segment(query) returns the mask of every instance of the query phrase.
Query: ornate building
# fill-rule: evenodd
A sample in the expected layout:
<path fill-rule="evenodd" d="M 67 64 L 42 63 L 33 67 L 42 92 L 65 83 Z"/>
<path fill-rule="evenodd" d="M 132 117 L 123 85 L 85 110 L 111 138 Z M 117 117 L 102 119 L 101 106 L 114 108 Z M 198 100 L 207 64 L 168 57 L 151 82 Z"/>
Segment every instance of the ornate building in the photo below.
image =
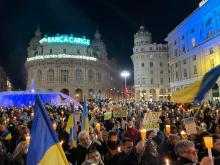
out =
<path fill-rule="evenodd" d="M 6 91 L 7 89 L 7 79 L 6 74 L 2 68 L 1 66 L 0 68 L 0 91 Z"/>
<path fill-rule="evenodd" d="M 131 57 L 133 63 L 134 71 L 134 80 L 135 100 L 164 100 L 168 98 L 169 92 L 169 85 L 168 62 L 168 51 L 167 44 L 160 44 L 152 43 L 151 33 L 145 30 L 143 25 L 141 26 L 137 33 L 134 36 L 134 41 L 133 54 Z"/>
<path fill-rule="evenodd" d="M 35 33 L 35 37 L 31 39 L 28 49 L 28 57 L 26 63 L 26 67 L 28 76 L 27 81 L 27 85 L 31 84 L 32 79 L 34 79 L 36 88 L 38 90 L 52 90 L 61 91 L 81 101 L 83 96 L 85 96 L 89 99 L 95 99 L 109 97 L 110 90 L 115 89 L 120 89 L 121 87 L 120 79 L 118 71 L 118 66 L 114 60 L 109 60 L 105 45 L 101 38 L 99 31 L 97 30 L 91 43 L 89 39 L 84 38 L 78 38 L 72 35 L 64 35 L 46 36 L 46 35 L 42 38 L 39 27 Z"/>
<path fill-rule="evenodd" d="M 220 64 L 220 0 L 203 0 L 199 5 L 199 7 L 173 30 L 167 35 L 166 41 L 168 41 L 169 53 L 170 79 L 170 86 L 172 91 L 178 90 L 184 88 L 203 76 L 204 74 L 212 68 Z M 219 98 L 219 89 L 220 81 L 218 81 L 209 93 L 207 98 Z"/>

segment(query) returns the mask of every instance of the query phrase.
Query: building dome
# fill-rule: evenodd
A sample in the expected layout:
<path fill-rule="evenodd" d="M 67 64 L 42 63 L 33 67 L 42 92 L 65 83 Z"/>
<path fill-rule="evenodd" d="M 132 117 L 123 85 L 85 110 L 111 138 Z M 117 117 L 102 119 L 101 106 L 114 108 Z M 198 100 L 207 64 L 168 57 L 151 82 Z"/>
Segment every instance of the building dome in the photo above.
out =
<path fill-rule="evenodd" d="M 94 40 L 93 38 L 91 46 L 93 49 L 93 55 L 98 58 L 106 60 L 108 55 L 107 54 L 105 43 L 102 41 L 100 32 L 99 31 L 97 27 L 96 33 L 94 35 Z"/>
<path fill-rule="evenodd" d="M 144 26 L 142 25 L 141 24 L 140 28 L 134 36 L 135 45 L 136 44 L 148 44 L 152 43 L 151 33 L 149 31 L 145 30 Z"/>

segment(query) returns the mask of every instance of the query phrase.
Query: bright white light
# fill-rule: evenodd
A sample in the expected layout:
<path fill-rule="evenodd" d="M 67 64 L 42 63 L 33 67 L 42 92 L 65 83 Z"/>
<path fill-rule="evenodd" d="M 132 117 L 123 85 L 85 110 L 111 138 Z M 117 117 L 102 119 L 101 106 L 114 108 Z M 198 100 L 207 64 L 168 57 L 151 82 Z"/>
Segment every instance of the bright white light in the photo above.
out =
<path fill-rule="evenodd" d="M 130 76 L 130 73 L 127 71 L 122 71 L 121 73 L 121 77 L 126 77 Z"/>
<path fill-rule="evenodd" d="M 61 54 L 53 54 L 49 55 L 38 55 L 34 57 L 27 58 L 28 63 L 30 61 L 38 60 L 51 59 L 55 58 L 56 59 L 79 59 L 91 61 L 96 61 L 98 60 L 94 57 L 92 57 L 81 55 L 77 55 Z"/>

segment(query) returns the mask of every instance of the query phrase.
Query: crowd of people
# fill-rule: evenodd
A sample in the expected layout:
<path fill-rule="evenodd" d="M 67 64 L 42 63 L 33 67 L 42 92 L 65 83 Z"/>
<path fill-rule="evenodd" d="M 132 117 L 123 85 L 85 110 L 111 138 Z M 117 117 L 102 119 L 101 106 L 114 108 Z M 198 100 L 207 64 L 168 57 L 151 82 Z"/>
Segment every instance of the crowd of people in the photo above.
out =
<path fill-rule="evenodd" d="M 48 104 L 45 105 L 54 128 L 58 135 L 61 144 L 68 160 L 70 164 L 75 165 L 129 165 L 192 165 L 196 164 L 205 165 L 220 165 L 220 114 L 218 102 L 200 105 L 190 104 L 178 104 L 167 102 L 120 102 L 114 103 L 123 107 L 127 110 L 127 116 L 118 118 L 112 117 L 107 120 L 104 117 L 104 113 L 109 110 L 108 103 L 105 101 L 94 102 L 90 101 L 88 104 L 90 126 L 88 131 L 81 129 L 81 120 L 77 120 L 77 146 L 73 139 L 69 141 L 69 135 L 66 131 L 66 127 L 70 113 L 71 107 L 62 107 L 64 106 L 55 107 Z M 25 165 L 30 139 L 32 122 L 34 117 L 34 108 L 31 106 L 22 108 L 10 107 L 0 108 L 0 165 Z M 158 119 L 158 129 L 150 130 L 146 131 L 145 139 L 139 131 L 146 127 L 145 122 L 145 114 L 150 111 L 161 113 Z M 192 116 L 196 124 L 196 134 L 187 134 L 185 126 L 183 120 Z M 213 141 L 212 154 L 211 158 L 209 154 L 204 142 L 203 137 L 212 137 Z M 166 125 L 170 125 L 170 132 L 166 133 Z M 82 114 L 82 108 L 77 109 L 78 114 Z M 181 135 L 182 130 L 186 132 L 185 136 Z M 99 124 L 100 128 L 95 127 Z"/>

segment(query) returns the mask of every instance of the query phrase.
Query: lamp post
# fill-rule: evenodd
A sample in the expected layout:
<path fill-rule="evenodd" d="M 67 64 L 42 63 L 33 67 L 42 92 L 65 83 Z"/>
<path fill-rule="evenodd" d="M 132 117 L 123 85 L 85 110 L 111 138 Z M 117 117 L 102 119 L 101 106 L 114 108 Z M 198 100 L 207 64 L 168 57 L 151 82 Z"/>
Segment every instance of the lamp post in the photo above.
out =
<path fill-rule="evenodd" d="M 126 78 L 130 76 L 130 73 L 127 71 L 122 71 L 121 73 L 121 77 L 125 78 L 124 79 L 124 83 L 125 83 L 124 85 L 126 91 L 126 79 Z"/>

